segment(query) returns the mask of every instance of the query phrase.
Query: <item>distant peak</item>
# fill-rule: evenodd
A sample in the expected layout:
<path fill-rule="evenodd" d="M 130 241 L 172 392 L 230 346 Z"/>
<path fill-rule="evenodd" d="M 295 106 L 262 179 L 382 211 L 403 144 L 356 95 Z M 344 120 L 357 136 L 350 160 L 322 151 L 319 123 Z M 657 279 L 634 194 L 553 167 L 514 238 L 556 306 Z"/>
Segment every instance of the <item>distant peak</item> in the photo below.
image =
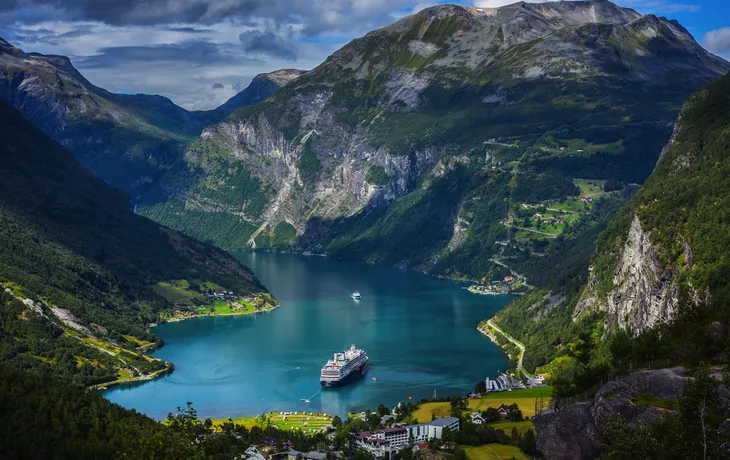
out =
<path fill-rule="evenodd" d="M 280 69 L 271 72 L 258 74 L 253 80 L 254 81 L 264 79 L 272 81 L 278 85 L 281 86 L 297 78 L 307 72 L 305 70 L 295 69 Z"/>

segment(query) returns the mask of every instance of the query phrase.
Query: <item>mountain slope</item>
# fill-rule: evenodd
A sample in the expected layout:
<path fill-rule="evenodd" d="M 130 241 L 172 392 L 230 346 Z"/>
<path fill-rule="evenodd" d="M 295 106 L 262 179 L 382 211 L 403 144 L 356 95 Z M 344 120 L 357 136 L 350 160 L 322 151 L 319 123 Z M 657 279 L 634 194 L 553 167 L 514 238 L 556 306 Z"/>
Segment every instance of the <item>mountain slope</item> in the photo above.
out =
<path fill-rule="evenodd" d="M 0 100 L 0 120 L 4 128 L 0 134 L 0 156 L 3 166 L 0 188 L 0 272 L 1 306 L 0 343 L 3 360 L 16 366 L 59 374 L 83 384 L 102 383 L 128 374 L 147 375 L 167 368 L 164 362 L 143 357 L 140 352 L 157 340 L 146 328 L 165 312 L 171 312 L 180 301 L 164 286 L 177 286 L 173 291 L 184 296 L 199 298 L 210 289 L 226 289 L 240 294 L 257 293 L 271 299 L 253 274 L 225 252 L 190 239 L 130 212 L 125 194 L 109 188 L 82 168 L 68 152 L 36 128 L 15 109 Z"/>
<path fill-rule="evenodd" d="M 305 71 L 294 69 L 282 69 L 276 71 L 257 75 L 246 88 L 231 98 L 215 110 L 226 116 L 240 108 L 258 103 L 270 97 L 276 90 L 302 75 Z"/>
<path fill-rule="evenodd" d="M 605 1 L 588 2 L 521 3 L 491 10 L 445 5 L 429 8 L 349 43 L 318 67 L 290 83 L 265 102 L 236 111 L 228 120 L 207 129 L 143 200 L 140 212 L 169 226 L 227 248 L 265 247 L 290 248 L 418 268 L 432 273 L 473 278 L 500 279 L 511 271 L 489 259 L 557 254 L 580 241 L 576 254 L 590 254 L 591 242 L 578 236 L 603 224 L 616 208 L 622 184 L 640 182 L 651 172 L 681 104 L 691 91 L 728 71 L 730 64 L 706 52 L 677 22 L 640 14 Z M 602 189 L 585 209 L 579 195 L 588 186 Z M 593 212 L 594 205 L 609 208 L 606 212 Z"/>
<path fill-rule="evenodd" d="M 730 297 L 727 280 L 730 275 L 730 215 L 730 173 L 727 160 L 730 146 L 730 74 L 703 88 L 690 97 L 682 110 L 670 142 L 664 150 L 652 175 L 600 236 L 589 268 L 564 286 L 551 285 L 552 292 L 537 291 L 511 304 L 495 318 L 500 326 L 527 345 L 525 362 L 529 370 L 560 356 L 573 356 L 573 348 L 581 332 L 592 331 L 599 347 L 606 346 L 607 355 L 596 356 L 584 372 L 594 372 L 600 380 L 606 365 L 615 370 L 629 362 L 667 359 L 667 362 L 694 363 L 704 360 L 715 361 L 729 358 L 722 353 L 730 343 L 730 313 L 727 307 Z M 632 346 L 609 345 L 613 341 L 625 339 L 623 330 L 635 339 Z M 608 357 L 614 361 L 600 363 Z"/>
<path fill-rule="evenodd" d="M 67 57 L 24 52 L 3 40 L 0 44 L 0 97 L 18 109 L 37 126 L 74 153 L 80 163 L 110 185 L 125 190 L 134 198 L 144 192 L 180 157 L 186 146 L 200 134 L 204 126 L 222 120 L 227 114 L 244 105 L 256 103 L 271 95 L 278 87 L 297 75 L 297 71 L 285 70 L 262 75 L 248 87 L 217 110 L 188 112 L 163 96 L 139 94 L 115 94 L 91 84 L 72 65 Z"/>

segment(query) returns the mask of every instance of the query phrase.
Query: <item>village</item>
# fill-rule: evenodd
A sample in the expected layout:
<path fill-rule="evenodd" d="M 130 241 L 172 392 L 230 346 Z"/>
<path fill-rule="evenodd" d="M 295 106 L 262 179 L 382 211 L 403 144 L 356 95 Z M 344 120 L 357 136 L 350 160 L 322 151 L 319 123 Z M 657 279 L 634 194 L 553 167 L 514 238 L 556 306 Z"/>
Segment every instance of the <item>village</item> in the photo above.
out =
<path fill-rule="evenodd" d="M 514 377 L 502 374 L 494 380 L 486 379 L 477 386 L 485 393 L 470 393 L 465 397 L 455 397 L 432 400 L 423 400 L 418 404 L 398 404 L 390 410 L 380 405 L 377 412 L 350 413 L 346 420 L 327 414 L 312 412 L 272 412 L 249 419 L 214 421 L 212 426 L 218 431 L 239 424 L 249 429 L 257 427 L 267 434 L 261 442 L 249 448 L 244 458 L 251 460 L 277 459 L 282 460 L 317 460 L 353 458 L 393 459 L 398 458 L 432 458 L 420 455 L 432 451 L 450 453 L 460 449 L 487 455 L 482 458 L 503 458 L 491 456 L 490 452 L 510 452 L 508 458 L 529 459 L 516 445 L 508 445 L 516 439 L 534 439 L 534 429 L 531 419 L 551 399 L 551 388 L 541 384 L 530 388 Z M 297 449 L 297 443 L 287 439 L 287 433 L 305 433 L 310 436 L 323 436 L 316 444 L 316 449 Z M 469 439 L 480 430 L 498 433 L 495 440 L 475 445 Z"/>
<path fill-rule="evenodd" d="M 186 307 L 175 311 L 170 318 L 165 319 L 169 322 L 174 322 L 198 317 L 209 316 L 239 315 L 263 312 L 272 310 L 279 306 L 259 294 L 253 295 L 245 295 L 237 294 L 232 291 L 225 291 L 221 290 L 205 294 L 211 303 Z"/>

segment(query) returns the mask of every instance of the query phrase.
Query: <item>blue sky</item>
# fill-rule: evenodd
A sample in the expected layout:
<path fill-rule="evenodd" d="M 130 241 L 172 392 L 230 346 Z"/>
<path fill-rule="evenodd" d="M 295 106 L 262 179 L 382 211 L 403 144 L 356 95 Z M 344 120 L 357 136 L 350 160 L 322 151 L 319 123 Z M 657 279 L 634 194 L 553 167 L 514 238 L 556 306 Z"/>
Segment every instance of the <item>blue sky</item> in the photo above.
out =
<path fill-rule="evenodd" d="M 207 109 L 217 106 L 245 87 L 256 74 L 283 68 L 311 69 L 348 41 L 426 7 L 441 3 L 459 3 L 467 6 L 496 7 L 515 2 L 511 0 L 352 0 L 119 0 L 112 1 L 83 0 L 1 0 L 0 5 L 0 36 L 26 51 L 67 55 L 76 67 L 93 83 L 112 91 L 163 94 L 187 109 Z M 730 60 L 730 0 L 615 0 L 619 5 L 636 9 L 643 14 L 654 14 L 678 20 L 709 50 Z"/>

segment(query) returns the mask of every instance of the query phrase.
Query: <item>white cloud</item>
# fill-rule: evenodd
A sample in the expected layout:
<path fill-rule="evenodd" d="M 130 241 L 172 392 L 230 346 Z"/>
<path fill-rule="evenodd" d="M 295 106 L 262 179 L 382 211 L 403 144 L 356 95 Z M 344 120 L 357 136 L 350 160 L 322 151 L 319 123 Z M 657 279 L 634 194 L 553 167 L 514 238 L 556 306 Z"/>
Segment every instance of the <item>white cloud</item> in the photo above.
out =
<path fill-rule="evenodd" d="M 722 55 L 726 58 L 730 58 L 730 27 L 724 28 L 707 32 L 702 39 L 702 43 L 705 48 L 711 52 Z"/>

